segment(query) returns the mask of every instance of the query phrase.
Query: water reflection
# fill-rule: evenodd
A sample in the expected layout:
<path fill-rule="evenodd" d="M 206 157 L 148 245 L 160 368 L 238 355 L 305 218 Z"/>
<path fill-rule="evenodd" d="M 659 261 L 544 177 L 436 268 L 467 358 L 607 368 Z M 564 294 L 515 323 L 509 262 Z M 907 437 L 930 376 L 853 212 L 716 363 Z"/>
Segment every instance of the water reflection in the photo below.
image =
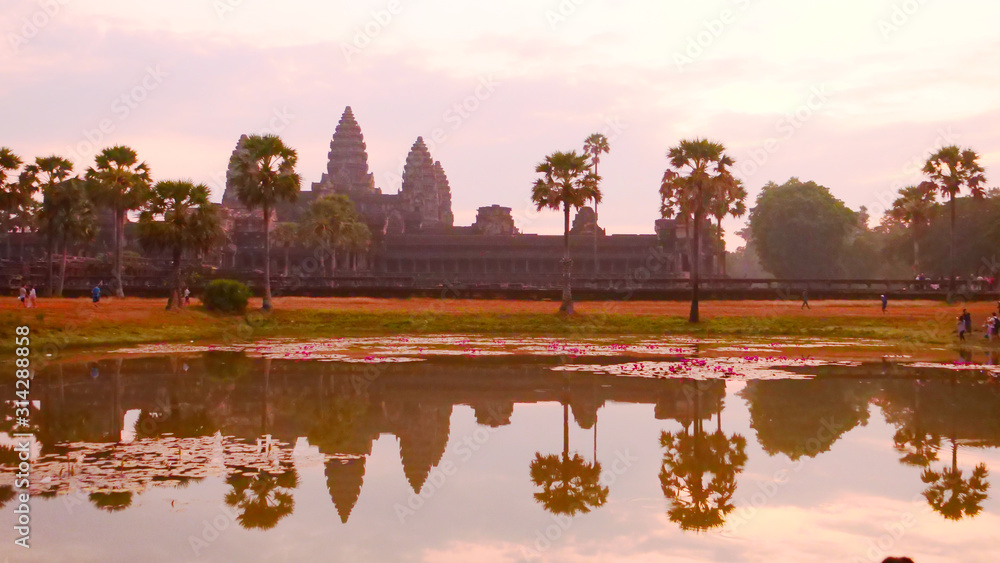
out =
<path fill-rule="evenodd" d="M 600 483 L 601 465 L 596 459 L 596 441 L 593 461 L 589 463 L 578 453 L 570 454 L 569 435 L 569 404 L 572 395 L 572 391 L 567 384 L 562 404 L 563 418 L 563 448 L 561 457 L 557 454 L 547 455 L 537 452 L 530 466 L 530 477 L 533 484 L 542 489 L 533 496 L 545 509 L 554 514 L 576 515 L 578 513 L 588 513 L 593 508 L 602 506 L 607 500 L 609 488 Z M 596 426 L 596 402 L 589 402 L 594 409 L 593 419 L 586 418 L 587 422 L 581 425 Z M 582 407 L 581 411 L 589 410 Z"/>
<path fill-rule="evenodd" d="M 758 440 L 766 452 L 772 455 L 781 453 L 796 461 L 802 456 L 813 457 L 830 450 L 833 444 L 845 433 L 858 426 L 867 424 L 869 417 L 869 404 L 874 390 L 870 382 L 842 379 L 751 381 L 741 395 L 749 404 L 752 428 L 756 431 Z"/>
<path fill-rule="evenodd" d="M 562 451 L 535 450 L 528 472 L 534 501 L 551 514 L 575 516 L 606 506 L 615 483 L 604 480 L 596 445 L 599 410 L 612 403 L 652 406 L 653 417 L 665 425 L 658 430 L 658 486 L 668 518 L 682 530 L 701 531 L 722 527 L 734 509 L 737 490 L 752 451 L 745 436 L 723 428 L 727 382 L 629 377 L 551 371 L 559 358 L 452 358 L 416 363 L 372 366 L 246 358 L 242 353 L 213 352 L 191 356 L 108 360 L 84 365 L 57 365 L 38 376 L 32 389 L 43 407 L 32 412 L 38 443 L 31 491 L 37 495 L 85 494 L 90 503 L 108 513 L 128 512 L 151 487 L 181 487 L 213 477 L 222 480 L 228 489 L 222 501 L 237 513 L 237 522 L 245 529 L 270 530 L 295 512 L 300 475 L 292 445 L 302 438 L 321 455 L 326 490 L 341 522 L 347 524 L 361 497 L 374 442 L 386 434 L 396 437 L 405 482 L 416 495 L 424 491 L 433 469 L 440 465 L 452 438 L 451 425 L 456 406 L 472 407 L 479 425 L 500 429 L 511 424 L 516 404 L 557 403 L 562 409 Z M 873 404 L 895 431 L 887 448 L 895 448 L 901 466 L 921 469 L 912 486 L 940 516 L 954 521 L 982 514 L 990 486 L 986 463 L 960 467 L 963 451 L 1000 445 L 1000 394 L 989 376 L 875 362 L 864 366 L 797 367 L 798 373 L 818 376 L 814 379 L 749 381 L 728 399 L 745 401 L 749 427 L 766 455 L 813 459 L 831 451 L 847 432 L 869 424 Z M 12 500 L 17 458 L 6 441 L 0 449 L 0 506 Z M 579 428 L 593 431 L 593 454 L 571 449 L 570 413 Z M 12 404 L 3 402 L 3 431 L 13 432 Z"/>
<path fill-rule="evenodd" d="M 958 466 L 960 445 L 973 446 L 997 446 L 1000 441 L 1000 428 L 997 424 L 997 409 L 1000 405 L 996 390 L 982 383 L 959 382 L 958 377 L 954 375 L 948 378 L 930 381 L 893 382 L 885 386 L 882 404 L 888 421 L 897 427 L 894 442 L 897 450 L 902 454 L 901 463 L 923 468 L 920 479 L 928 485 L 923 494 L 932 508 L 947 519 L 956 520 L 977 515 L 981 512 L 989 487 L 987 466 L 982 463 L 976 465 L 967 475 Z M 939 459 L 943 436 L 950 442 L 950 463 L 935 464 Z"/>
<path fill-rule="evenodd" d="M 722 430 L 720 417 L 718 429 L 710 434 L 705 432 L 702 404 L 706 398 L 711 402 L 718 401 L 717 410 L 721 416 L 721 397 L 717 395 L 720 388 L 724 393 L 724 385 L 719 381 L 685 381 L 685 389 L 689 390 L 688 401 L 692 415 L 690 420 L 684 419 L 682 432 L 661 432 L 660 443 L 665 450 L 659 478 L 664 496 L 669 502 L 668 517 L 683 529 L 701 531 L 723 526 L 726 516 L 735 508 L 732 502 L 736 489 L 736 478 L 747 461 L 745 437 L 737 434 L 728 437 Z"/>
<path fill-rule="evenodd" d="M 292 514 L 294 509 L 294 501 L 292 492 L 298 485 L 298 478 L 294 468 L 287 468 L 285 471 L 277 474 L 263 471 L 245 472 L 238 471 L 230 474 L 226 481 L 231 488 L 225 499 L 225 503 L 238 511 L 237 522 L 245 528 L 267 530 L 273 528 L 283 518 Z"/>
<path fill-rule="evenodd" d="M 90 493 L 88 497 L 90 501 L 98 508 L 110 512 L 116 512 L 124 510 L 132 506 L 133 492 L 129 491 L 121 491 L 119 492 L 98 492 Z"/>

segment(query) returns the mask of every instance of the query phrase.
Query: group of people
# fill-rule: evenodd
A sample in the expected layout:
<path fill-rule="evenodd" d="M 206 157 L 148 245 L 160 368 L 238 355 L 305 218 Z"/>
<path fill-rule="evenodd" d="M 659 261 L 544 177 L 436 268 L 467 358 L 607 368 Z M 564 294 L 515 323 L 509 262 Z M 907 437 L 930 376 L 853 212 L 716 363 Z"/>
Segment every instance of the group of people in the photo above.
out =
<path fill-rule="evenodd" d="M 983 325 L 985 332 L 984 339 L 992 341 L 1000 337 L 1000 314 L 996 311 L 987 317 L 987 319 Z M 973 333 L 971 314 L 964 308 L 956 321 L 958 322 L 957 330 L 960 340 L 964 341 L 966 333 Z M 998 304 L 998 311 L 1000 311 L 1000 304 Z"/>
<path fill-rule="evenodd" d="M 30 308 L 37 307 L 37 293 L 35 288 L 30 284 L 22 284 L 19 289 L 19 307 Z"/>
<path fill-rule="evenodd" d="M 36 289 L 31 283 L 24 283 L 19 288 L 19 293 L 18 297 L 19 303 L 19 307 L 29 308 L 33 308 L 37 307 L 37 294 Z M 96 307 L 99 303 L 102 295 L 102 291 L 103 281 L 94 286 L 91 291 L 92 302 Z M 184 287 L 182 294 L 182 301 L 183 305 L 189 305 L 191 293 L 190 288 Z"/>

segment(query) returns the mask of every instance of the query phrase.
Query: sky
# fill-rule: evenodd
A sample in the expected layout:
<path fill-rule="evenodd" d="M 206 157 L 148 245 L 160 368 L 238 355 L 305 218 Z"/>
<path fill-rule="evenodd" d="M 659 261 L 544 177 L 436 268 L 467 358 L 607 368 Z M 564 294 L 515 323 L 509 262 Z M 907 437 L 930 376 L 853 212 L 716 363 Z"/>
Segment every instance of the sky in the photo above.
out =
<path fill-rule="evenodd" d="M 517 226 L 526 233 L 561 233 L 560 213 L 534 211 L 529 200 L 535 165 L 556 150 L 580 150 L 587 135 L 599 131 L 609 136 L 611 151 L 599 163 L 604 201 L 599 207 L 600 223 L 610 234 L 651 233 L 659 211 L 658 186 L 667 165 L 665 153 L 682 139 L 701 137 L 724 143 L 749 191 L 749 207 L 766 183 L 796 177 L 821 183 L 855 210 L 866 205 L 876 222 L 902 186 L 920 182 L 921 163 L 938 147 L 953 144 L 979 151 L 990 187 L 1000 185 L 1000 67 L 1000 3 L 969 0 L 846 0 L 831 2 L 792 0 L 506 0 L 502 3 L 471 0 L 284 1 L 246 0 L 4 0 L 0 20 L 0 143 L 26 159 L 53 154 L 69 157 L 82 172 L 104 146 L 128 144 L 150 165 L 155 179 L 190 179 L 210 185 L 215 201 L 221 200 L 227 161 L 241 133 L 277 133 L 298 152 L 305 190 L 325 171 L 331 136 L 346 106 L 351 106 L 363 130 L 376 183 L 387 194 L 399 190 L 403 162 L 416 137 L 423 136 L 449 176 L 457 225 L 472 224 L 478 207 L 496 203 L 512 208 Z M 739 245 L 744 218 L 724 221 L 730 251 Z"/>

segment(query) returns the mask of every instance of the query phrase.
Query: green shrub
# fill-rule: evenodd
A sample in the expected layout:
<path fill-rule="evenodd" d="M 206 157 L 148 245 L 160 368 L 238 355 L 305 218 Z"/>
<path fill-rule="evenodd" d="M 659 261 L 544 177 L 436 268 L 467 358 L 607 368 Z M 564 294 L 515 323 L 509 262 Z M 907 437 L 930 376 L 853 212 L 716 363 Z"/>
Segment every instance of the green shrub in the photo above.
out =
<path fill-rule="evenodd" d="M 251 290 L 244 284 L 234 280 L 214 280 L 206 286 L 203 301 L 208 310 L 226 313 L 245 313 L 248 301 L 252 294 Z"/>

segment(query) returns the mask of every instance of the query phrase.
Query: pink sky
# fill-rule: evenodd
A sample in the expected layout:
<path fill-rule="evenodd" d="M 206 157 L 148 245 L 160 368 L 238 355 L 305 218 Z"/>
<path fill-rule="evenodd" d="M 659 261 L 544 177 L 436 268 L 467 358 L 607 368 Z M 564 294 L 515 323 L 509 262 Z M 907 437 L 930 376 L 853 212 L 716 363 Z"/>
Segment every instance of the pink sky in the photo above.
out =
<path fill-rule="evenodd" d="M 6 8 L 0 18 L 0 103 L 6 109 L 1 144 L 28 158 L 55 153 L 70 157 L 81 171 L 92 164 L 93 152 L 111 144 L 130 144 L 150 165 L 157 179 L 188 178 L 209 184 L 219 200 L 227 160 L 240 134 L 273 130 L 298 151 L 305 186 L 320 179 L 330 139 L 344 107 L 351 104 L 365 134 L 376 184 L 389 194 L 398 190 L 403 159 L 417 136 L 424 136 L 450 176 L 457 224 L 471 224 L 477 207 L 494 203 L 513 207 L 518 227 L 527 232 L 560 233 L 559 214 L 533 212 L 528 203 L 534 165 L 552 151 L 579 149 L 588 133 L 604 131 L 613 149 L 600 163 L 606 202 L 600 206 L 601 223 L 612 233 L 652 232 L 667 149 L 682 139 L 697 136 L 722 141 L 736 159 L 752 202 L 765 182 L 798 177 L 819 182 L 855 209 L 865 204 L 877 218 L 900 186 L 920 181 L 919 165 L 936 146 L 953 143 L 979 150 L 991 186 L 1000 184 L 1000 41 L 995 32 L 1000 4 L 986 1 L 844 0 L 835 3 L 782 0 L 649 1 L 591 0 L 478 2 L 446 0 L 324 2 L 243 0 L 176 0 L 168 3 L 132 0 L 40 0 Z M 725 225 L 731 235 L 743 222 L 733 219 Z"/>

